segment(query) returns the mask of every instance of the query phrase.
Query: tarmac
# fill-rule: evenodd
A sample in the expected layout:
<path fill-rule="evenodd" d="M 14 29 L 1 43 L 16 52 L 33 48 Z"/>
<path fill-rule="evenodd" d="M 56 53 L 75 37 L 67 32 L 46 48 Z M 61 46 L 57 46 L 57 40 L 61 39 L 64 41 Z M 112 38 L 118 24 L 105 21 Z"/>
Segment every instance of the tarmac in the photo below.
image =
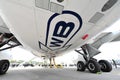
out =
<path fill-rule="evenodd" d="M 0 80 L 120 80 L 120 68 L 116 69 L 112 69 L 114 70 L 111 72 L 103 72 L 94 74 L 89 72 L 89 71 L 86 70 L 85 72 L 80 72 L 76 71 L 76 68 L 72 68 L 58 69 L 41 68 L 40 68 L 11 68 L 13 69 L 9 69 L 9 71 L 4 75 L 0 75 Z"/>

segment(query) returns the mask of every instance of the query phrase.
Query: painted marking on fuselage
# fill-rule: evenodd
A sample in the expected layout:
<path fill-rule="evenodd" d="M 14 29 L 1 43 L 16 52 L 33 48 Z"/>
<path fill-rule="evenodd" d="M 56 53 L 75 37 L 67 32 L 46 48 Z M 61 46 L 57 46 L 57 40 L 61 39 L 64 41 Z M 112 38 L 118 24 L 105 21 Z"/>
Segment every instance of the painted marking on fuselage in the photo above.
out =
<path fill-rule="evenodd" d="M 45 44 L 44 44 L 39 41 L 40 50 L 41 49 L 42 49 L 41 45 L 43 45 L 45 47 L 46 47 L 45 51 L 47 49 L 51 50 L 55 51 L 53 50 L 64 49 L 64 48 L 67 49 L 73 44 L 69 43 L 69 42 L 76 34 L 81 28 L 82 24 L 82 19 L 79 14 L 76 13 L 72 11 L 63 11 L 62 14 L 60 14 L 56 13 L 51 16 L 48 21 L 47 29 L 46 34 L 46 39 Z M 72 16 L 70 17 L 76 20 L 77 20 L 77 24 L 76 21 L 72 21 L 72 19 L 68 20 L 66 20 L 63 18 L 67 16 Z M 62 18 L 63 20 L 58 19 L 62 16 Z M 57 20 L 56 24 L 52 24 L 55 23 L 56 20 Z M 51 34 L 49 33 L 54 32 Z"/>

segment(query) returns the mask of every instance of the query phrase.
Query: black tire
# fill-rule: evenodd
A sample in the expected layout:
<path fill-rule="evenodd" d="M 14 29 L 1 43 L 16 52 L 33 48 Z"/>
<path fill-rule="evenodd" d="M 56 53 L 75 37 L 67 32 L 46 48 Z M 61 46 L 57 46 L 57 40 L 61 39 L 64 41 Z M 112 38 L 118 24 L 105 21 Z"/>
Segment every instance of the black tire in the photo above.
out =
<path fill-rule="evenodd" d="M 80 61 L 78 61 L 77 66 L 77 71 L 85 71 L 85 67 L 86 69 L 84 62 Z"/>
<path fill-rule="evenodd" d="M 0 75 L 2 75 L 6 73 L 8 69 L 10 64 L 8 60 L 1 60 L 0 63 Z"/>
<path fill-rule="evenodd" d="M 90 60 L 87 65 L 88 70 L 92 73 L 95 73 L 100 72 L 101 68 L 100 70 L 100 66 L 98 62 L 94 60 Z"/>
<path fill-rule="evenodd" d="M 101 71 L 106 72 L 111 72 L 112 70 L 112 65 L 106 60 L 100 60 L 99 63 L 101 67 Z"/>

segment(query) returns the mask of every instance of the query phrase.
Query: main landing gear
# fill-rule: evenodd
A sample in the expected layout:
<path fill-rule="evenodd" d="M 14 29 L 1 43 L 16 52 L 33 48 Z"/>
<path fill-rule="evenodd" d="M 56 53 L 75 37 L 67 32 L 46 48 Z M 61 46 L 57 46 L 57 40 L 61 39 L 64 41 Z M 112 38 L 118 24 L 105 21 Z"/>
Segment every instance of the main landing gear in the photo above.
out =
<path fill-rule="evenodd" d="M 81 54 L 85 60 L 85 62 L 81 61 L 78 61 L 77 64 L 77 71 L 85 71 L 86 67 L 91 73 L 96 73 L 102 71 L 104 72 L 108 72 L 112 71 L 112 66 L 108 61 L 104 60 L 97 61 L 97 59 L 93 58 L 94 56 L 100 53 L 101 52 L 97 49 L 93 47 L 89 44 L 86 44 L 82 46 L 81 49 L 83 50 L 75 50 L 77 52 Z M 81 51 L 82 51 L 84 52 L 82 53 Z"/>
<path fill-rule="evenodd" d="M 1 32 L 0 37 L 0 51 L 3 51 L 17 46 L 21 45 L 17 40 L 11 33 L 7 33 L 3 34 Z M 8 69 L 10 64 L 9 60 L 3 57 L 2 59 L 2 55 L 0 58 L 0 75 L 2 75 L 6 73 Z M 9 46 L 6 47 L 2 47 L 7 44 Z M 10 41 L 14 42 L 14 44 L 9 43 Z"/>
<path fill-rule="evenodd" d="M 0 63 L 0 75 L 5 74 L 7 71 L 9 67 L 10 63 L 8 60 L 1 60 Z"/>

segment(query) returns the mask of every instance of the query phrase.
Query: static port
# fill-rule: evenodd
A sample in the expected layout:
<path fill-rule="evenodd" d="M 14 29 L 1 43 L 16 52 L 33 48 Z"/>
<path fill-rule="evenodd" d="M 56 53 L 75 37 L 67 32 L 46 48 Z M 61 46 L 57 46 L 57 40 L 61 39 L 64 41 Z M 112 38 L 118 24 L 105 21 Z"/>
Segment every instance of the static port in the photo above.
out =
<path fill-rule="evenodd" d="M 65 0 L 56 0 L 60 3 L 64 1 Z"/>

